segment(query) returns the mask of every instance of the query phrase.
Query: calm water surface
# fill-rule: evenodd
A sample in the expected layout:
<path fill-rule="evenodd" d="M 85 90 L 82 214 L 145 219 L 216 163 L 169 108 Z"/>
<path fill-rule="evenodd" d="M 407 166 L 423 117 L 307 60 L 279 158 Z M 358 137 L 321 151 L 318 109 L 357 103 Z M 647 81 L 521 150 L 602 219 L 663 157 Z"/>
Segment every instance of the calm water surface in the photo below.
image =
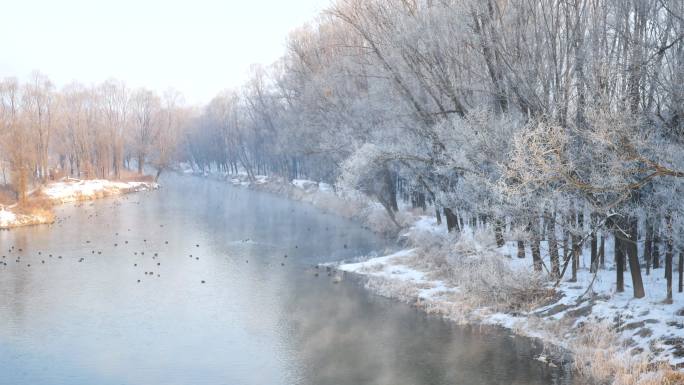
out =
<path fill-rule="evenodd" d="M 382 251 L 386 244 L 354 223 L 318 211 L 311 206 L 209 180 L 168 175 L 159 191 L 59 207 L 59 224 L 0 232 L 0 255 L 8 266 L 0 265 L 0 384 L 25 385 L 119 385 L 366 384 L 399 385 L 438 384 L 472 385 L 489 384 L 571 384 L 567 368 L 551 368 L 533 359 L 541 350 L 531 341 L 497 330 L 459 327 L 395 302 L 368 293 L 357 283 L 347 280 L 335 285 L 324 272 L 316 278 L 312 264 Z"/>

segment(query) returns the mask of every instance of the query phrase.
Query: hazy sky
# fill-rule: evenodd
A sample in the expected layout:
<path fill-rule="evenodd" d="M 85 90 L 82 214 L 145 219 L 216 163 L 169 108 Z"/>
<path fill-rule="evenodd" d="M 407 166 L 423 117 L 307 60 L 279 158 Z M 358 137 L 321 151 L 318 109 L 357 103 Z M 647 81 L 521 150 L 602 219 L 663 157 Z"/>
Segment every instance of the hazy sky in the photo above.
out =
<path fill-rule="evenodd" d="M 165 0 L 8 0 L 3 3 L 0 19 L 0 77 L 15 76 L 24 79 L 35 69 L 47 74 L 59 87 L 74 80 L 87 84 L 100 82 L 111 77 L 123 80 L 131 86 L 144 86 L 161 91 L 171 86 L 184 93 L 188 102 L 195 104 L 208 102 L 218 91 L 243 84 L 251 63 L 271 64 L 284 52 L 288 32 L 312 20 L 319 11 L 329 4 L 328 0 Z"/>

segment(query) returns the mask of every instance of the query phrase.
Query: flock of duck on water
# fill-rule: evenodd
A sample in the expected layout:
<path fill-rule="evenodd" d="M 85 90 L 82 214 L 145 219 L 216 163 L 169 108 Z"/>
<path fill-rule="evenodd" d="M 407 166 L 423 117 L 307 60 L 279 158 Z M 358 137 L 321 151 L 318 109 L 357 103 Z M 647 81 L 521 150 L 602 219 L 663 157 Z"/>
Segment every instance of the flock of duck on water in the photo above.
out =
<path fill-rule="evenodd" d="M 29 255 L 22 255 L 24 252 L 23 248 L 12 245 L 7 250 L 8 255 L 5 254 L 1 255 L 0 266 L 8 266 L 8 261 L 14 257 L 15 263 L 20 264 L 31 256 Z M 325 267 L 326 272 L 329 277 L 334 277 L 333 282 L 337 283 L 341 281 L 341 277 L 336 274 L 336 270 L 330 266 L 322 266 L 317 264 L 313 266 L 313 275 L 318 278 L 321 267 Z M 40 260 L 40 264 L 43 265 L 53 259 L 60 260 L 64 259 L 62 255 L 54 255 L 48 252 L 46 260 L 42 251 L 37 251 L 37 255 Z M 157 260 L 160 256 L 159 251 L 151 252 L 148 249 L 148 255 L 152 254 L 151 259 L 156 261 L 156 267 L 161 269 L 161 262 Z M 143 270 L 144 276 L 161 278 L 161 271 L 151 271 Z M 112 244 L 115 248 L 122 247 L 129 244 L 129 240 L 123 240 L 122 246 L 118 241 Z M 132 250 L 133 256 L 145 256 L 145 250 Z M 102 255 L 103 250 L 89 249 L 91 255 Z M 86 240 L 82 248 L 87 249 L 91 244 L 91 240 Z M 283 260 L 280 265 L 284 267 L 288 255 L 284 253 Z M 77 263 L 82 263 L 86 261 L 86 257 L 78 257 Z M 91 220 L 98 216 L 98 213 L 88 215 L 88 219 Z M 69 216 L 61 219 L 57 223 L 61 226 Z M 200 257 L 189 254 L 190 259 L 200 260 Z M 136 262 L 132 267 L 142 267 L 142 263 Z M 148 245 L 148 239 L 142 239 L 143 246 Z M 114 235 L 117 239 L 121 239 L 118 231 Z M 240 242 L 248 242 L 252 240 L 248 237 Z M 30 259 L 26 264 L 27 269 L 31 267 Z M 200 248 L 200 243 L 195 243 L 194 248 Z M 115 202 L 113 206 L 118 206 L 121 202 Z M 205 284 L 207 280 L 201 280 L 200 283 Z M 169 241 L 165 239 L 164 244 L 168 245 Z M 245 259 L 245 263 L 249 264 L 249 259 Z M 141 283 L 142 279 L 137 279 L 137 283 Z M 158 226 L 163 229 L 163 223 Z M 324 230 L 329 231 L 328 226 Z M 131 232 L 130 227 L 126 231 Z M 295 245 L 295 249 L 298 249 L 298 245 Z M 345 250 L 348 246 L 344 244 Z M 77 207 L 83 206 L 80 203 Z M 139 202 L 133 202 L 132 203 L 139 204 Z M 309 226 L 308 231 L 312 231 Z"/>

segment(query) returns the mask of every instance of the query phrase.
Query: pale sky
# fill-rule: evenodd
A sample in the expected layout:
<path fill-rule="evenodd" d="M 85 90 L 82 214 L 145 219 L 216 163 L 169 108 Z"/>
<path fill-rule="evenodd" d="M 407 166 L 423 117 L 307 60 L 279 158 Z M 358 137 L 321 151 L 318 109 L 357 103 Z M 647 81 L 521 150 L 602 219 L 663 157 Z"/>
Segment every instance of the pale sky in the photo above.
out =
<path fill-rule="evenodd" d="M 310 21 L 329 4 L 328 0 L 110 0 L 2 0 L 0 11 L 0 78 L 15 76 L 24 81 L 34 69 L 45 73 L 59 87 L 76 79 L 85 84 L 98 83 L 111 77 L 123 80 L 131 87 L 143 86 L 162 92 L 169 87 L 179 89 L 190 104 L 204 104 L 223 89 L 237 87 L 244 83 L 250 66 L 255 63 L 270 64 L 284 53 L 287 35 L 292 30 Z"/>

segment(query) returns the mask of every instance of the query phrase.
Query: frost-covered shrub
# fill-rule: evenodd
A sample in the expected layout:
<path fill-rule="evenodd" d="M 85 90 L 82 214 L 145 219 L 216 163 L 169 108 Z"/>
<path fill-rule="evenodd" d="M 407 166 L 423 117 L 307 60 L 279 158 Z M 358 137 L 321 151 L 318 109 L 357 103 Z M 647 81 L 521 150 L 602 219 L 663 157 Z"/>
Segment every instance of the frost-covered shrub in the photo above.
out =
<path fill-rule="evenodd" d="M 516 311 L 532 309 L 551 296 L 553 291 L 547 288 L 543 277 L 530 271 L 526 268 L 514 268 L 498 253 L 490 252 L 477 255 L 460 255 L 452 254 L 448 260 L 452 282 L 456 284 L 475 301 L 479 301 L 482 305 L 493 306 L 500 310 Z"/>
<path fill-rule="evenodd" d="M 397 232 L 397 227 L 391 220 L 383 208 L 378 206 L 371 206 L 366 210 L 365 223 L 372 231 L 381 234 L 390 235 Z"/>
<path fill-rule="evenodd" d="M 459 288 L 460 295 L 474 306 L 487 306 L 502 311 L 519 311 L 530 310 L 551 297 L 554 291 L 548 288 L 546 278 L 526 267 L 515 267 L 510 263 L 510 259 L 500 254 L 497 250 L 492 232 L 488 230 L 478 230 L 472 235 L 431 234 L 426 232 L 421 232 L 411 236 L 413 242 L 420 242 L 421 248 L 411 262 L 415 266 L 426 271 L 438 272 L 440 278 Z"/>

